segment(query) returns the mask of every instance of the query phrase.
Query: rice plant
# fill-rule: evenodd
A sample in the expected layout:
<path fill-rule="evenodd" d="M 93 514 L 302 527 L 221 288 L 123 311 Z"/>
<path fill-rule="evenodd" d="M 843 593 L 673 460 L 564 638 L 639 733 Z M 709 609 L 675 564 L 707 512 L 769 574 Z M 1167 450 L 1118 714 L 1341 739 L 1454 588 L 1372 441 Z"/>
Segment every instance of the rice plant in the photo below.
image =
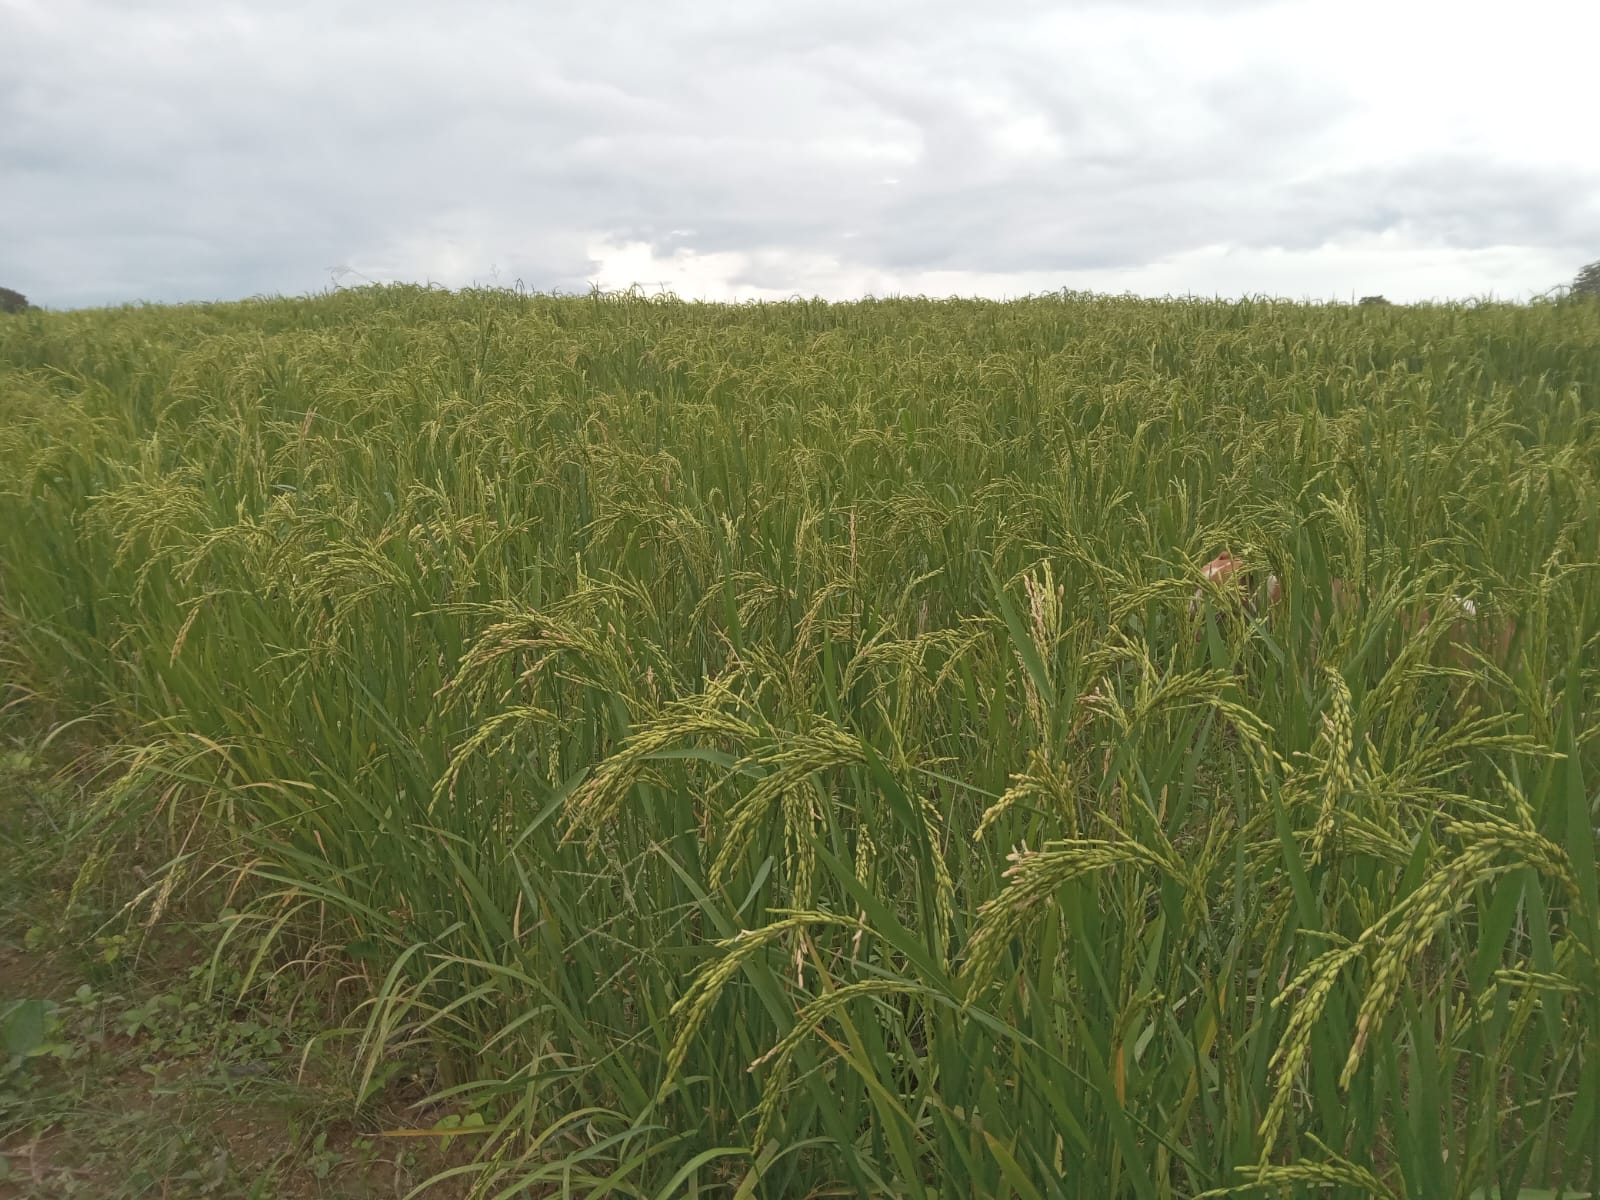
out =
<path fill-rule="evenodd" d="M 231 930 L 265 971 L 312 958 L 344 964 L 358 1095 L 371 1096 L 401 1051 L 437 1063 L 440 1094 L 482 1115 L 477 1194 L 1102 1197 L 1586 1195 L 1600 1163 L 1600 589 L 1600 310 L 1573 305 L 1323 306 L 1049 296 L 1006 303 L 910 300 L 717 306 L 654 298 L 372 288 L 298 300 L 53 314 L 0 323 L 0 620 L 12 690 L 65 719 L 94 712 L 156 794 L 178 872 L 230 867 L 241 875 Z"/>

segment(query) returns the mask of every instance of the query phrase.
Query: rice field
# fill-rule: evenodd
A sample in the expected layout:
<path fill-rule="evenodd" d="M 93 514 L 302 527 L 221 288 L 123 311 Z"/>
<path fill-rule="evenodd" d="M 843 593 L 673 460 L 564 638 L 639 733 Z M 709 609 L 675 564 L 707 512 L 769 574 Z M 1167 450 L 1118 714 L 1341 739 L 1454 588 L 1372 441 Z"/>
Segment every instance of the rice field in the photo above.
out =
<path fill-rule="evenodd" d="M 290 973 L 354 1040 L 357 1093 L 375 1096 L 401 1063 L 427 1062 L 436 1092 L 469 1114 L 477 1195 L 1063 1197 L 1584 1195 L 1600 1160 L 1600 305 L 1392 307 L 1092 298 L 713 306 L 627 295 L 570 298 L 384 287 L 298 300 L 0 317 L 0 642 L 11 698 L 111 732 L 122 757 L 91 818 L 167 845 L 171 867 L 133 899 L 138 922 L 202 880 L 232 879 L 221 954 L 244 946 L 257 978 Z"/>

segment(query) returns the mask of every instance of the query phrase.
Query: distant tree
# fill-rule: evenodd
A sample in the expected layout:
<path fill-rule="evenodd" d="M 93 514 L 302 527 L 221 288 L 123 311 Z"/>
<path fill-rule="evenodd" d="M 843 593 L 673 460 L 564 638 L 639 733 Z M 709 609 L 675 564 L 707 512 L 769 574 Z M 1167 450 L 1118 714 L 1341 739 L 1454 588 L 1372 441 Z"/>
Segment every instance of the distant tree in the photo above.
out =
<path fill-rule="evenodd" d="M 1583 267 L 1576 275 L 1570 289 L 1570 296 L 1600 297 L 1600 259 Z"/>
<path fill-rule="evenodd" d="M 26 311 L 30 306 L 25 296 L 18 292 L 8 288 L 0 287 L 0 312 L 7 313 L 18 313 Z"/>
<path fill-rule="evenodd" d="M 1392 306 L 1392 302 L 1388 301 L 1384 296 L 1380 295 L 1363 296 L 1359 302 L 1360 306 Z"/>

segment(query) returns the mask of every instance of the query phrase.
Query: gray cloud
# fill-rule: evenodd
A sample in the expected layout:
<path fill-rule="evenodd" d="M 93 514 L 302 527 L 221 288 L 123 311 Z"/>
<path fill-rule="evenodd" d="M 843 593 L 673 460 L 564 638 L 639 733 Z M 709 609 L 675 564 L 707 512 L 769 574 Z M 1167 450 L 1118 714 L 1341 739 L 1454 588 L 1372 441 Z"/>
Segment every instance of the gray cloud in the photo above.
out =
<path fill-rule="evenodd" d="M 1044 0 L 997 3 L 826 0 L 820 6 L 667 0 L 647 6 L 610 0 L 565 12 L 486 0 L 445 6 L 414 0 L 298 0 L 270 5 L 205 0 L 0 0 L 0 36 L 16 66 L 0 83 L 0 281 L 49 304 L 194 299 L 319 289 L 341 264 L 378 278 L 523 281 L 531 287 L 583 288 L 598 244 L 647 243 L 656 255 L 739 256 L 724 273 L 728 285 L 793 290 L 797 258 L 890 275 L 1126 271 L 1214 246 L 1308 252 L 1341 239 L 1397 230 L 1424 246 L 1600 248 L 1600 174 L 1569 162 L 1526 163 L 1498 153 L 1352 159 L 1346 126 L 1362 104 L 1357 86 L 1236 43 L 1276 10 L 1256 0 L 1138 0 L 1079 9 L 1069 22 Z"/>
<path fill-rule="evenodd" d="M 1501 244 L 1544 245 L 1581 251 L 1586 245 L 1600 252 L 1600 188 L 1593 173 L 1505 167 L 1455 156 L 1438 156 L 1388 171 L 1365 170 L 1333 174 L 1296 190 L 1293 210 L 1311 227 L 1322 227 L 1325 236 L 1352 231 L 1378 232 L 1404 225 L 1434 244 L 1462 248 Z"/>

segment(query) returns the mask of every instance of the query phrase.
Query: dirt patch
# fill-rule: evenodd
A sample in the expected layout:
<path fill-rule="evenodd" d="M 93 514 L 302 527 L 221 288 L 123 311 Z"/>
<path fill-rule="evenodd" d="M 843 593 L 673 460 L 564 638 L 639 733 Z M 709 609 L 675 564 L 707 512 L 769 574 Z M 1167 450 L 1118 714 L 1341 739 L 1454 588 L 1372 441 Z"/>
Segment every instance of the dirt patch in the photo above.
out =
<path fill-rule="evenodd" d="M 404 1196 L 445 1167 L 470 1160 L 470 1140 L 383 1137 L 385 1130 L 428 1127 L 448 1110 L 418 1111 L 402 1083 L 356 1112 L 348 1051 L 325 1035 L 332 1016 L 314 1004 L 315 982 L 279 989 L 257 987 L 241 1002 L 238 965 L 222 964 L 220 980 L 209 971 L 217 934 L 214 897 L 173 904 L 152 929 L 119 915 L 131 877 L 149 883 L 125 858 L 67 906 L 87 856 L 108 851 L 67 834 L 87 799 L 72 771 L 51 770 L 40 754 L 0 739 L 0 855 L 8 864 L 0 892 L 0 1032 L 9 1036 L 0 1046 L 0 1200 L 260 1197 L 286 1200 Z M 447 1199 L 467 1195 L 468 1183 L 451 1179 L 425 1193 Z M 14 1030 L 6 1022 L 26 1007 Z"/>

